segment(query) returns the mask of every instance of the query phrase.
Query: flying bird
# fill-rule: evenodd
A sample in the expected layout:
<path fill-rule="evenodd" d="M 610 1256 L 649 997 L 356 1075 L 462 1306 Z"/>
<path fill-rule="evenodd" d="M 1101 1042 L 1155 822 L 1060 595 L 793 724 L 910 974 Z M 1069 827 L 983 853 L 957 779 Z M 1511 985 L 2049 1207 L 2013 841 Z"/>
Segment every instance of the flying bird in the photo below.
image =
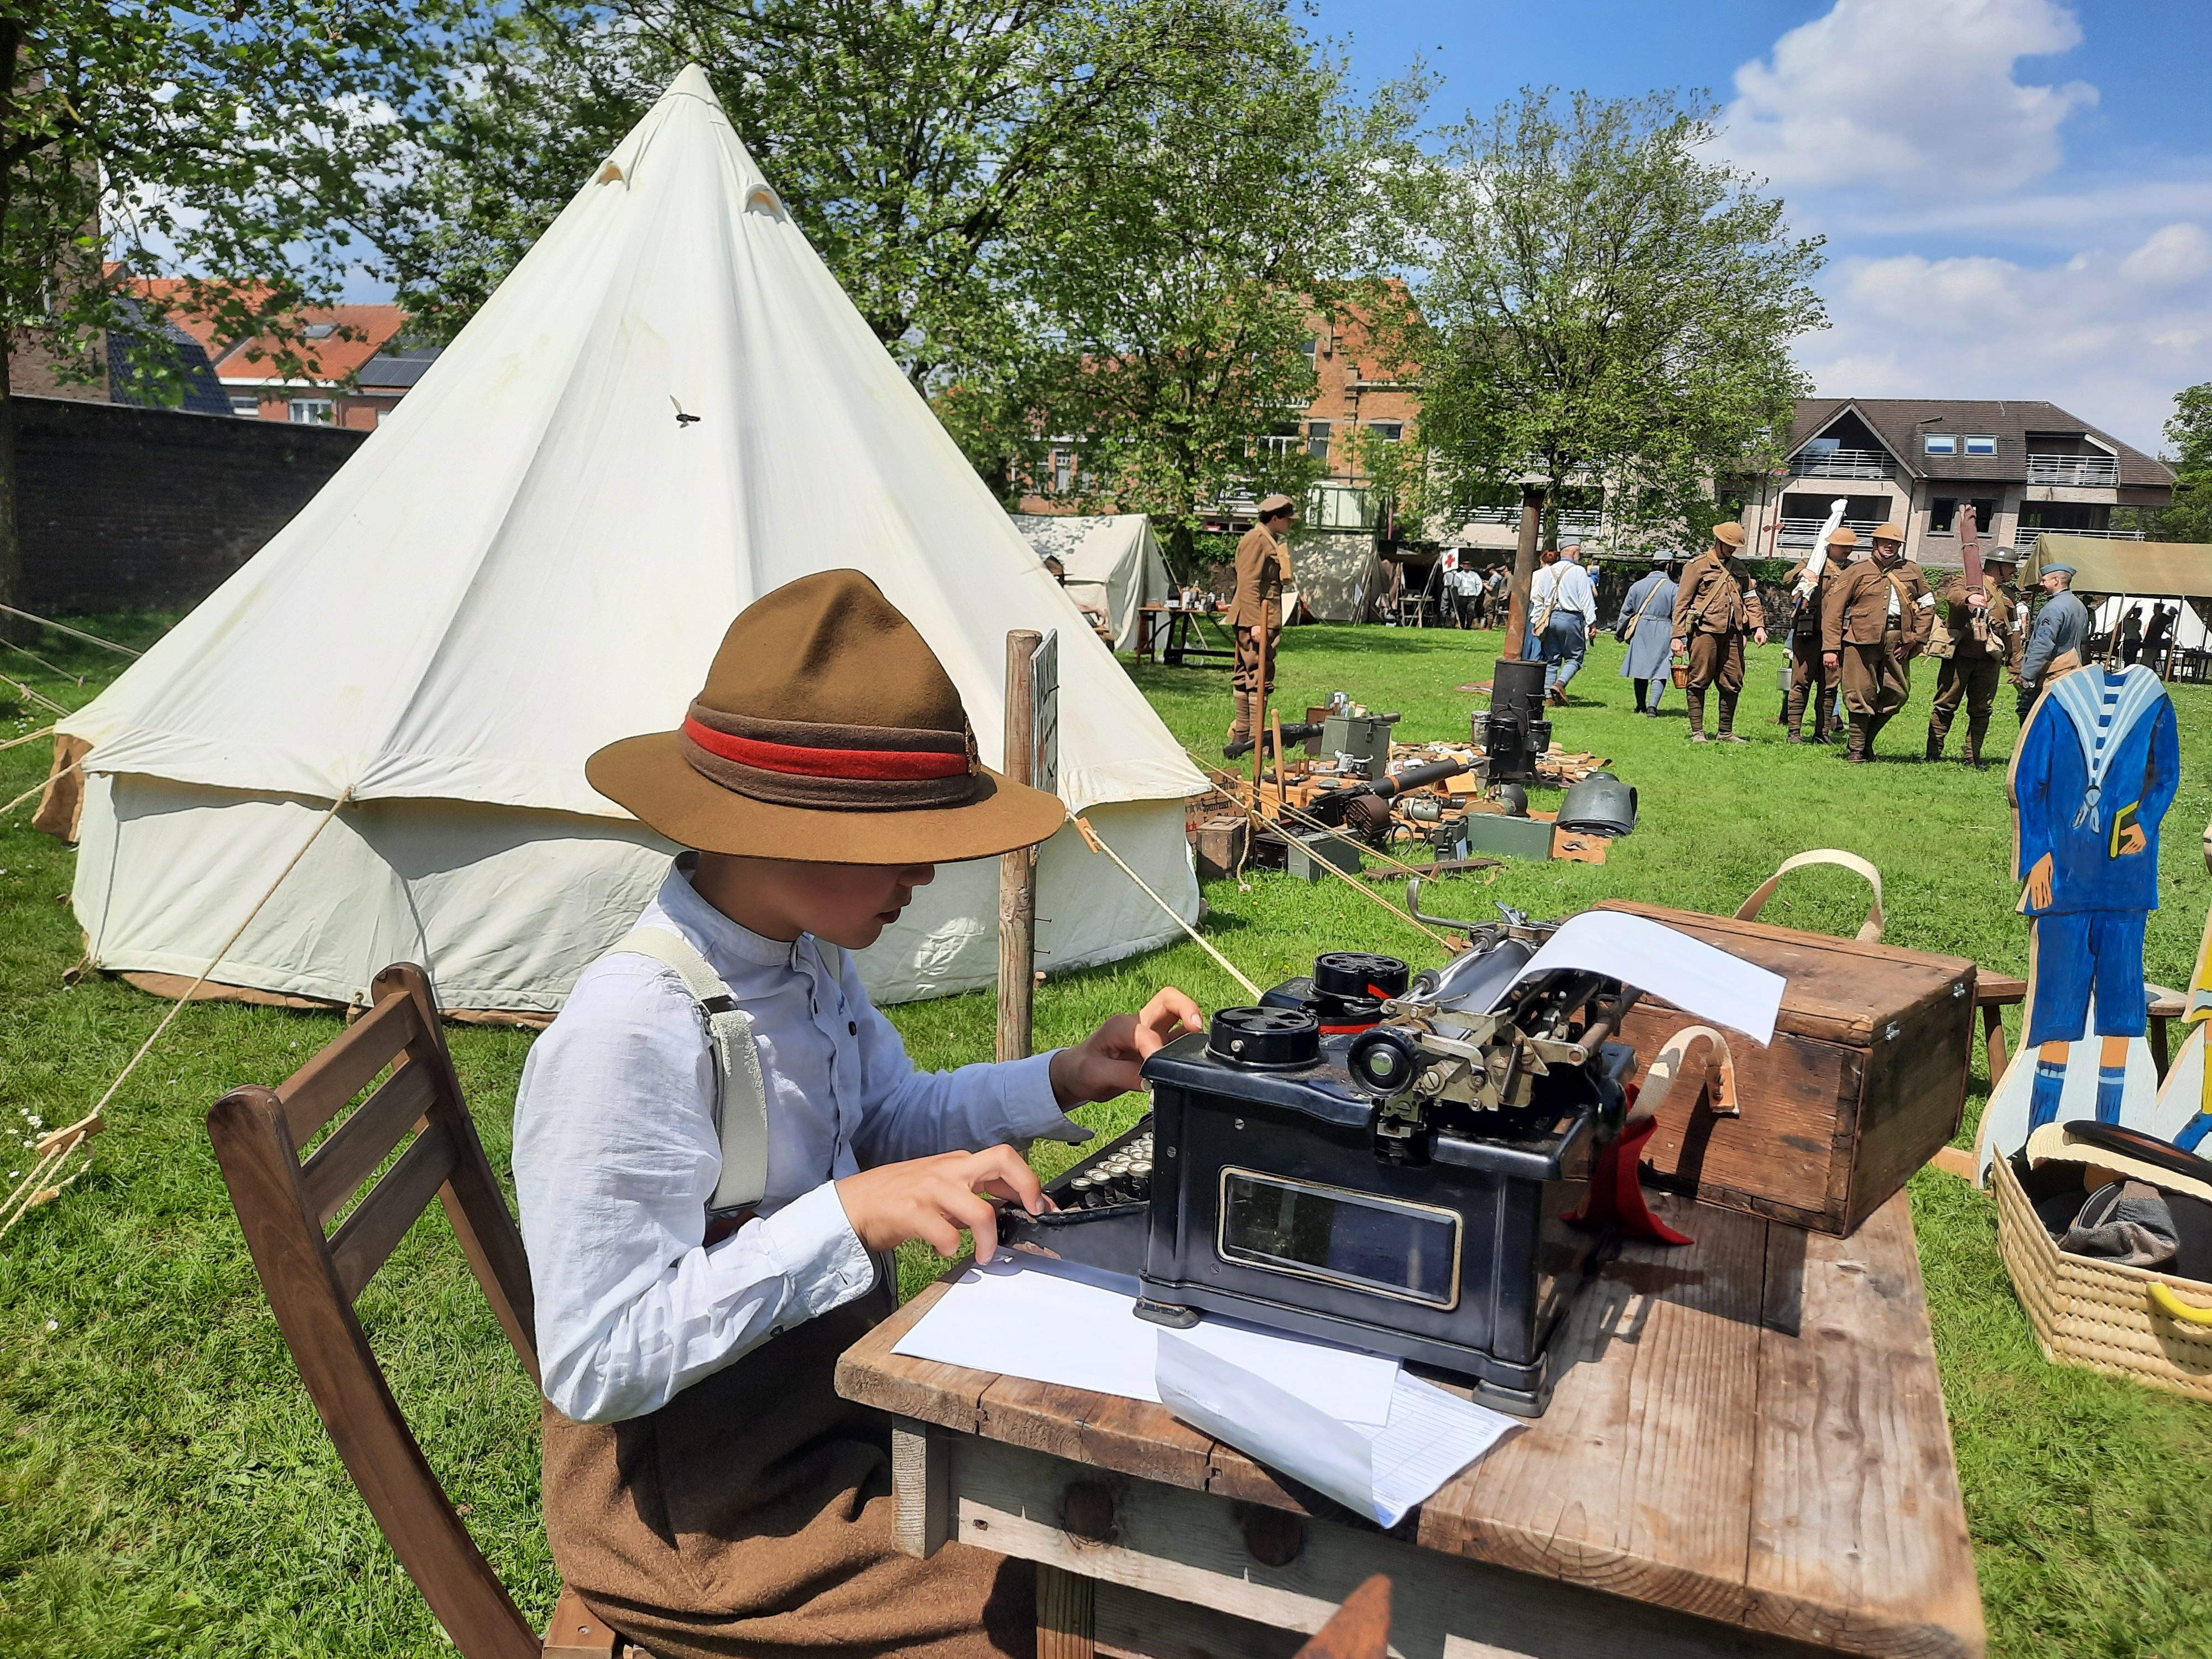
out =
<path fill-rule="evenodd" d="M 674 395 L 671 393 L 671 401 L 675 411 L 675 417 L 680 429 L 686 425 L 699 422 L 703 417 L 685 412 Z"/>

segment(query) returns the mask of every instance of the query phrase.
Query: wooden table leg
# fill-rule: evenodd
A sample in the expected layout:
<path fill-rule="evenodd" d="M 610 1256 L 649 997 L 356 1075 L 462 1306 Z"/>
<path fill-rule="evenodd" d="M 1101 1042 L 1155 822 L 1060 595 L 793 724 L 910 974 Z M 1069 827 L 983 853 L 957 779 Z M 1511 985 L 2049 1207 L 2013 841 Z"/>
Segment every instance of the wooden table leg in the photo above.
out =
<path fill-rule="evenodd" d="M 2170 1019 L 2163 1016 L 2153 1016 L 2149 1022 L 2149 1043 L 2157 1076 L 2162 1084 L 2170 1067 L 2169 1031 Z"/>
<path fill-rule="evenodd" d="M 2001 1007 L 1993 1004 L 1984 1004 L 1982 1009 L 1984 1029 L 1985 1052 L 1990 1090 L 1993 1092 L 2002 1076 L 2007 1062 L 2006 1041 L 2002 1025 Z"/>
<path fill-rule="evenodd" d="M 1041 1562 L 1036 1566 L 1037 1628 L 1037 1659 L 1093 1659 L 1095 1649 L 1095 1583 L 1093 1579 Z"/>
<path fill-rule="evenodd" d="M 898 1545 L 905 1553 L 925 1559 L 933 1555 L 948 1540 L 950 1522 L 950 1444 L 947 1430 L 900 1419 L 892 1428 L 892 1458 Z"/>

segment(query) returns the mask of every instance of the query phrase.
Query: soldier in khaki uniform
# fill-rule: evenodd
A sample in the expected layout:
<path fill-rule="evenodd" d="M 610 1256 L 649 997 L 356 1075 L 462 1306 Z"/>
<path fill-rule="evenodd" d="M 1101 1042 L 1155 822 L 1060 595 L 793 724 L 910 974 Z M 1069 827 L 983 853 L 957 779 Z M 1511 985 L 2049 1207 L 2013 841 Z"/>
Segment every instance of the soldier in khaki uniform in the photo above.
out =
<path fill-rule="evenodd" d="M 1927 737 L 1926 759 L 1942 759 L 1948 730 L 1963 700 L 1969 712 L 1966 759 L 1972 766 L 1982 767 L 1981 750 L 2002 675 L 2016 677 L 2025 645 L 2025 607 L 2013 579 L 2017 560 L 2011 550 L 1999 549 L 1984 555 L 1983 583 L 1978 587 L 1970 585 L 1963 569 L 1950 578 L 1941 596 L 1948 610 L 1946 624 L 1952 652 L 1942 663 Z"/>
<path fill-rule="evenodd" d="M 1859 764 L 1869 759 L 1880 731 L 1910 697 L 1910 660 L 1925 647 L 1932 625 L 1936 599 L 1918 564 L 1902 558 L 1903 527 L 1893 520 L 1873 532 L 1873 556 L 1869 562 L 1850 566 L 1825 597 L 1823 616 L 1824 663 L 1832 672 L 1839 667 L 1850 727 L 1846 760 Z"/>
<path fill-rule="evenodd" d="M 1797 605 L 1790 633 L 1791 679 L 1784 712 L 1789 743 L 1801 743 L 1802 718 L 1809 703 L 1814 719 L 1813 743 L 1826 744 L 1833 698 L 1833 680 L 1823 660 L 1823 611 L 1826 595 L 1844 574 L 1857 542 L 1854 532 L 1839 526 L 1827 538 L 1826 560 L 1817 581 L 1811 576 L 1813 560 L 1809 557 L 1790 572 L 1784 585 Z"/>
<path fill-rule="evenodd" d="M 1277 650 L 1282 629 L 1282 592 L 1292 575 L 1286 538 L 1296 518 L 1296 507 L 1288 496 L 1276 493 L 1259 503 L 1256 525 L 1239 541 L 1236 554 L 1236 592 L 1228 620 L 1234 631 L 1236 656 L 1233 671 L 1235 718 L 1227 735 L 1231 749 L 1254 733 L 1263 718 L 1264 697 L 1274 689 Z M 1266 662 L 1266 684 L 1260 683 L 1263 650 Z"/>
<path fill-rule="evenodd" d="M 1741 524 L 1725 521 L 1714 528 L 1712 546 L 1688 563 L 1680 579 L 1674 614 L 1673 650 L 1688 655 L 1687 703 L 1692 742 L 1705 743 L 1704 709 L 1705 689 L 1717 684 L 1720 689 L 1717 739 L 1723 742 L 1744 742 L 1733 730 L 1735 710 L 1743 682 L 1746 629 L 1753 630 L 1758 644 L 1767 642 L 1763 609 L 1755 583 L 1741 556 L 1746 538 Z"/>

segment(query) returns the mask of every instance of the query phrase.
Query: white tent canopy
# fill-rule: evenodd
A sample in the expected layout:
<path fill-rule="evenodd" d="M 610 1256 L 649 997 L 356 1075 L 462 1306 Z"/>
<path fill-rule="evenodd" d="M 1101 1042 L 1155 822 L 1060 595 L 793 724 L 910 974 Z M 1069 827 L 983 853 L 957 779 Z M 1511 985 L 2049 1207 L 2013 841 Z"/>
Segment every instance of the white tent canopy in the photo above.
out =
<path fill-rule="evenodd" d="M 732 617 L 759 595 L 821 568 L 862 568 L 920 628 L 960 689 L 986 757 L 1001 750 L 1005 633 L 1017 626 L 1060 630 L 1060 792 L 1187 917 L 1197 912 L 1180 805 L 1203 781 L 982 485 L 783 210 L 696 67 L 686 69 L 391 416 L 285 530 L 61 732 L 91 744 L 74 902 L 98 967 L 196 975 L 341 794 L 349 799 L 213 976 L 234 987 L 349 1001 L 392 959 L 426 963 L 447 1008 L 556 1011 L 580 969 L 620 934 L 665 872 L 668 848 L 586 783 L 585 757 L 614 738 L 678 723 Z M 996 862 L 946 868 L 861 963 L 875 994 L 896 1000 L 981 986 L 995 979 Z M 1040 950 L 1054 969 L 1114 958 L 1173 936 L 1173 923 L 1067 831 L 1047 846 L 1041 867 Z"/>
<path fill-rule="evenodd" d="M 1143 604 L 1164 602 L 1172 590 L 1168 570 L 1146 514 L 1073 515 L 1016 514 L 1013 520 L 1041 559 L 1058 557 L 1066 571 L 1067 592 L 1079 603 L 1095 605 L 1108 617 L 1116 652 L 1134 649 L 1138 635 L 1139 611 Z"/>

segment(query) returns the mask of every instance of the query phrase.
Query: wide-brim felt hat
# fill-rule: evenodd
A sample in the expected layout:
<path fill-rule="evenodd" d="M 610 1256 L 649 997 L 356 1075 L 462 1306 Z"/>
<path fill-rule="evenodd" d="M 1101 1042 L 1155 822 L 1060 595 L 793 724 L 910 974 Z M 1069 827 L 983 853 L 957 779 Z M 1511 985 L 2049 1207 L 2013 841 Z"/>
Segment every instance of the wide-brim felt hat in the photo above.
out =
<path fill-rule="evenodd" d="M 1735 521 L 1723 521 L 1715 526 L 1711 533 L 1715 541 L 1731 547 L 1741 549 L 1746 544 L 1746 534 L 1741 524 Z"/>
<path fill-rule="evenodd" d="M 678 728 L 623 738 L 592 753 L 585 767 L 590 784 L 669 840 L 702 851 L 819 863 L 878 865 L 951 862 L 994 856 L 1046 840 L 1066 817 L 1058 796 L 1012 782 L 980 763 L 974 733 L 955 685 L 917 629 L 861 572 L 842 568 L 805 576 L 759 599 L 733 621 Z"/>

